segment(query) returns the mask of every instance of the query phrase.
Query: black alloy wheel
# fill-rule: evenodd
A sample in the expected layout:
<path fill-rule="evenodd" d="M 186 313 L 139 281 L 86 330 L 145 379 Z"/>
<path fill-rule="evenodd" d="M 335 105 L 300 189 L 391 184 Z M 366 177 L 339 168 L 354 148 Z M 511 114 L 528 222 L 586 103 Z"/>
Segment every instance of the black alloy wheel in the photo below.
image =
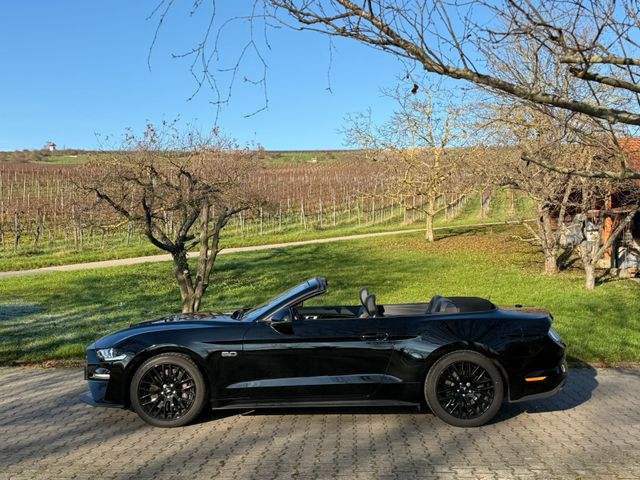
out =
<path fill-rule="evenodd" d="M 199 369 L 188 356 L 174 353 L 168 353 L 153 357 L 142 364 L 133 377 L 130 389 L 131 403 L 134 409 L 143 420 L 152 425 L 162 427 L 175 427 L 185 425 L 197 417 L 202 410 L 206 397 L 206 385 Z"/>
<path fill-rule="evenodd" d="M 436 388 L 436 393 L 439 404 L 452 416 L 462 419 L 470 419 L 477 418 L 488 410 L 493 400 L 494 392 L 493 380 L 489 376 L 484 368 L 474 363 L 465 361 L 451 363 L 440 375 Z"/>
<path fill-rule="evenodd" d="M 500 408 L 504 395 L 502 378 L 496 366 L 486 357 L 474 351 L 464 350 L 450 353 L 439 359 L 430 370 L 425 381 L 425 397 L 430 408 L 437 416 L 446 422 L 455 426 L 470 427 L 483 425 L 493 418 Z"/>

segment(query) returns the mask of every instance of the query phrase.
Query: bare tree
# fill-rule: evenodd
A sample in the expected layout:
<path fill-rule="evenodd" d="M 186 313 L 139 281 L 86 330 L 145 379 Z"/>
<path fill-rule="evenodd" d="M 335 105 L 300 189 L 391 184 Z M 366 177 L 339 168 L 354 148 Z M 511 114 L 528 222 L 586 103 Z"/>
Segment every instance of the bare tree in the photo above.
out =
<path fill-rule="evenodd" d="M 570 172 L 578 170 L 593 173 L 593 156 L 610 149 L 610 139 L 615 137 L 615 130 L 584 114 L 503 95 L 489 97 L 483 106 L 481 128 L 490 132 L 495 145 L 504 149 L 483 163 L 486 175 L 501 185 L 506 185 L 524 192 L 534 203 L 536 214 L 535 226 L 524 223 L 531 236 L 528 240 L 540 246 L 545 258 L 545 274 L 557 274 L 571 254 L 574 246 L 564 244 L 564 223 L 567 216 L 573 215 L 580 205 L 576 204 L 577 181 Z M 502 51 L 489 53 L 487 58 L 491 60 L 490 73 L 500 78 L 516 78 L 519 82 L 539 91 L 557 91 L 576 99 L 587 100 L 594 92 L 555 62 L 549 52 L 540 49 L 536 42 L 528 36 L 508 38 Z M 599 162 L 601 169 L 612 164 Z M 604 92 L 600 97 L 610 99 Z M 593 179 L 594 188 L 598 181 Z"/>
<path fill-rule="evenodd" d="M 534 108 L 515 102 L 486 104 L 482 128 L 490 134 L 493 147 L 484 152 L 479 161 L 483 173 L 482 177 L 490 180 L 497 186 L 508 187 L 524 193 L 533 203 L 536 215 L 534 226 L 524 220 L 522 224 L 532 236 L 522 239 L 540 246 L 544 257 L 544 272 L 549 275 L 558 274 L 571 254 L 573 249 L 563 243 L 563 223 L 569 212 L 574 212 L 576 207 L 573 193 L 576 188 L 576 182 L 573 176 L 548 169 L 538 164 L 551 162 L 560 167 L 580 168 L 590 157 L 592 150 L 578 143 L 580 131 L 575 131 L 571 122 L 573 116 L 562 111 Z M 522 157 L 531 160 L 524 163 Z"/>
<path fill-rule="evenodd" d="M 521 161 L 515 148 L 490 149 L 483 155 L 484 159 L 481 163 L 485 166 L 485 176 L 493 178 L 496 185 L 508 187 L 525 194 L 533 203 L 536 216 L 533 226 L 523 218 L 522 224 L 527 230 L 531 237 L 521 239 L 537 245 L 541 248 L 544 258 L 544 273 L 550 275 L 557 274 L 563 267 L 572 250 L 563 244 L 563 238 L 562 223 L 571 209 L 573 199 L 571 194 L 575 186 L 574 179 L 569 175 L 562 175 L 533 164 L 526 164 Z M 564 158 L 553 157 L 555 162 L 566 162 L 570 159 L 569 152 L 563 152 Z"/>
<path fill-rule="evenodd" d="M 556 274 L 573 252 L 577 251 L 584 269 L 586 289 L 594 289 L 596 268 L 637 212 L 640 199 L 637 186 L 634 182 L 584 176 L 576 176 L 539 166 L 552 161 L 561 169 L 589 172 L 615 168 L 619 147 L 607 144 L 600 131 L 589 131 L 584 124 L 576 124 L 576 116 L 557 111 L 551 113 L 521 106 L 505 109 L 494 105 L 489 109 L 493 118 L 490 124 L 503 146 L 492 155 L 493 159 L 483 162 L 485 174 L 493 177 L 498 184 L 510 186 L 523 192 L 533 201 L 537 214 L 535 228 L 527 223 L 522 223 L 532 235 L 528 240 L 540 246 L 545 258 L 545 274 Z M 613 195 L 622 206 L 613 210 L 607 207 Z M 606 224 L 613 219 L 618 222 L 605 235 Z M 568 242 L 566 237 L 576 235 L 580 238 Z M 539 161 L 523 163 L 520 157 Z"/>
<path fill-rule="evenodd" d="M 640 186 L 629 181 L 624 183 L 601 180 L 594 181 L 587 178 L 578 178 L 578 186 L 580 194 L 580 213 L 578 217 L 582 240 L 577 247 L 578 252 L 585 274 L 585 287 L 590 290 L 595 289 L 596 279 L 596 271 L 607 252 L 611 250 L 615 243 L 640 209 Z M 614 195 L 622 206 L 617 208 L 608 208 L 612 196 Z M 610 231 L 606 232 L 608 226 L 610 227 Z"/>
<path fill-rule="evenodd" d="M 260 201 L 251 189 L 251 174 L 256 168 L 252 152 L 238 149 L 236 145 L 220 136 L 215 129 L 211 135 L 204 136 L 193 133 L 182 136 L 170 125 L 158 130 L 149 124 L 143 137 L 127 136 L 127 150 L 113 153 L 107 161 L 104 153 L 84 168 L 92 170 L 81 187 L 94 194 L 99 202 L 108 205 L 121 217 L 123 222 L 137 224 L 153 245 L 171 254 L 174 273 L 180 290 L 183 313 L 199 311 L 203 294 L 207 289 L 220 246 L 220 236 L 228 221 L 235 215 L 256 205 Z M 194 268 L 188 261 L 189 250 L 197 246 L 199 250 L 199 256 Z"/>
<path fill-rule="evenodd" d="M 468 145 L 469 136 L 463 125 L 462 109 L 440 103 L 431 90 L 416 90 L 413 94 L 404 95 L 398 90 L 392 94 L 399 106 L 389 121 L 380 126 L 373 125 L 370 116 L 361 114 L 348 119 L 349 125 L 345 131 L 348 143 L 365 149 L 374 160 L 382 160 L 383 167 L 390 178 L 396 179 L 387 190 L 386 195 L 398 202 L 405 208 L 420 211 L 425 215 L 425 239 L 430 242 L 434 241 L 433 221 L 437 214 L 460 202 L 462 198 L 474 189 L 473 177 L 470 173 L 474 149 Z"/>
<path fill-rule="evenodd" d="M 352 0 L 255 0 L 245 16 L 236 17 L 240 22 L 250 18 L 248 49 L 260 51 L 256 38 L 257 22 L 265 29 L 276 22 L 333 36 L 349 38 L 405 60 L 410 73 L 417 64 L 426 72 L 468 82 L 490 92 L 517 98 L 532 104 L 562 109 L 598 120 L 605 125 L 640 126 L 640 20 L 638 0 L 536 0 L 520 2 L 510 0 L 465 2 L 454 0 L 367 0 L 360 2 Z M 575 90 L 560 90 L 527 81 L 515 71 L 498 74 L 491 68 L 492 59 L 500 56 L 507 43 L 523 38 L 532 44 L 537 54 L 544 55 L 553 67 L 570 75 L 590 92 L 588 96 L 575 95 Z M 203 39 L 190 54 L 202 61 L 198 65 L 203 72 L 213 72 L 220 45 L 219 36 L 213 34 L 215 13 Z M 640 178 L 640 173 L 627 166 L 626 155 L 620 155 L 621 169 L 588 172 L 562 167 L 560 173 L 609 178 Z M 164 14 L 168 13 L 174 2 L 163 0 L 160 5 Z M 228 25 L 227 21 L 219 19 L 219 31 Z M 203 11 L 202 2 L 196 2 L 194 11 Z M 240 62 L 229 69 L 238 72 Z M 258 54 L 260 64 L 264 67 L 264 58 Z M 521 63 L 529 62 L 530 58 L 522 58 Z M 265 39 L 264 48 L 270 48 Z"/>
<path fill-rule="evenodd" d="M 500 78 L 492 74 L 482 56 L 502 48 L 502 42 L 512 36 L 527 36 L 536 41 L 541 49 L 553 53 L 555 62 L 568 65 L 576 78 L 588 82 L 596 82 L 635 96 L 640 92 L 633 67 L 639 66 L 637 35 L 640 30 L 637 1 L 631 0 L 617 2 L 610 0 L 563 0 L 520 2 L 451 2 L 439 0 L 368 0 L 362 3 L 349 0 L 332 0 L 325 2 L 302 0 L 270 0 L 271 4 L 286 11 L 300 24 L 310 29 L 333 35 L 351 38 L 409 60 L 416 61 L 428 72 L 465 80 L 533 102 L 563 108 L 609 121 L 640 125 L 640 113 L 613 105 L 600 105 L 595 101 L 587 101 L 532 88 L 514 78 Z M 610 66 L 624 79 L 590 72 Z"/>

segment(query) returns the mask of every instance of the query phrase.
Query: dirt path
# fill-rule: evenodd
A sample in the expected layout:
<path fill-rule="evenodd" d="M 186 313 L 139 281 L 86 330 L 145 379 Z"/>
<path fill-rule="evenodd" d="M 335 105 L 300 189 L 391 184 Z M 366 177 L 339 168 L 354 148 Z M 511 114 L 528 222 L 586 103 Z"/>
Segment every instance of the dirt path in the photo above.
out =
<path fill-rule="evenodd" d="M 0 279 L 53 272 L 61 272 L 114 267 L 156 262 L 170 261 L 172 257 L 168 254 L 156 255 L 82 263 L 52 266 L 34 269 L 0 272 Z M 425 229 L 408 229 L 391 231 L 324 238 L 300 241 L 241 247 L 232 247 L 223 249 L 218 255 L 249 252 L 314 244 L 317 244 L 386 236 L 419 232 Z M 493 222 L 440 227 L 433 228 L 435 230 L 443 230 L 498 225 L 518 222 Z M 194 252 L 189 255 L 193 258 L 198 257 L 199 252 Z"/>

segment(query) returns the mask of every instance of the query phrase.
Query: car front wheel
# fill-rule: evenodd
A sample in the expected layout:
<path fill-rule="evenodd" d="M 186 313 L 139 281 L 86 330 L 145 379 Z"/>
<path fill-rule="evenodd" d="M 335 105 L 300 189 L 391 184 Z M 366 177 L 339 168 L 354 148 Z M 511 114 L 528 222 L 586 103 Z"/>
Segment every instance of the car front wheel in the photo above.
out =
<path fill-rule="evenodd" d="M 498 412 L 502 404 L 504 393 L 504 387 L 501 375 L 497 368 L 490 359 L 477 352 L 468 350 L 460 350 L 445 355 L 436 361 L 429 371 L 425 381 L 424 391 L 427 404 L 433 413 L 445 422 L 458 427 L 474 427 L 483 425 L 491 420 Z"/>
<path fill-rule="evenodd" d="M 134 374 L 130 387 L 130 393 L 131 405 L 136 412 L 145 422 L 158 427 L 176 427 L 186 425 L 195 419 L 201 412 L 206 401 L 206 386 L 204 378 L 198 367 L 188 356 L 175 353 L 159 354 L 149 359 L 142 364 Z"/>

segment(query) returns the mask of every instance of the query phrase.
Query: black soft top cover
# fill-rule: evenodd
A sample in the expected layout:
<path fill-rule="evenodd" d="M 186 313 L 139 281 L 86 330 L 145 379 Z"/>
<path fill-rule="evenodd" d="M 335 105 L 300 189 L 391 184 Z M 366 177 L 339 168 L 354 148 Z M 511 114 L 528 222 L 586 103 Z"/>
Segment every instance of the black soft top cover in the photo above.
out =
<path fill-rule="evenodd" d="M 458 308 L 460 313 L 470 313 L 487 311 L 494 310 L 497 308 L 493 303 L 488 300 L 478 297 L 446 297 Z"/>

